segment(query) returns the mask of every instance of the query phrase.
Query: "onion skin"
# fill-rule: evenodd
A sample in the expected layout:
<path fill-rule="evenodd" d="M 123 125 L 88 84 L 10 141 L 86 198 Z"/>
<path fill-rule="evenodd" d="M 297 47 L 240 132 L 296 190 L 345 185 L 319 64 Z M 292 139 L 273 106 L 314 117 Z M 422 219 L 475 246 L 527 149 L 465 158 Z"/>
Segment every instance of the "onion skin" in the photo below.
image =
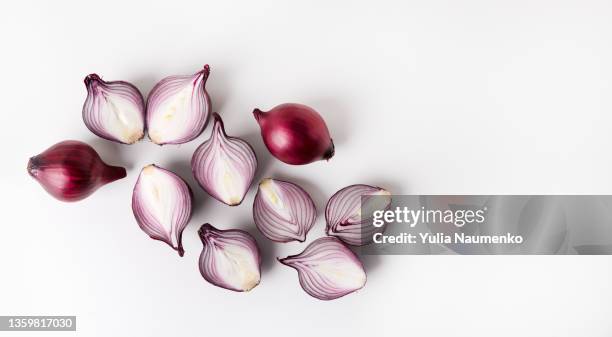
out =
<path fill-rule="evenodd" d="M 363 288 L 367 280 L 367 276 L 362 263 L 354 252 L 338 239 L 334 237 L 322 237 L 310 243 L 302 253 L 279 259 L 279 262 L 295 269 L 298 273 L 300 284 L 304 291 L 310 295 L 320 300 L 333 300 L 344 296 Z"/>
<path fill-rule="evenodd" d="M 89 196 L 101 186 L 122 178 L 126 177 L 126 171 L 124 167 L 110 166 L 103 162 L 96 151 L 86 143 L 74 140 L 67 140 L 54 145 L 38 155 L 30 158 L 27 168 L 29 174 L 40 183 L 43 188 L 56 199 L 67 202 L 79 201 Z"/>
<path fill-rule="evenodd" d="M 318 112 L 305 105 L 293 103 L 286 103 L 277 106 L 268 112 L 264 112 L 258 109 L 253 110 L 253 114 L 260 127 L 264 142 L 270 153 L 278 159 L 288 164 L 295 165 L 302 165 L 321 160 L 328 160 L 333 157 L 335 151 L 333 142 L 326 124 Z"/>
<path fill-rule="evenodd" d="M 199 266 L 200 272 L 204 279 L 214 285 L 229 290 L 240 292 L 247 292 L 251 290 L 260 283 L 261 273 L 260 269 L 261 261 L 261 255 L 256 240 L 248 233 L 242 230 L 234 229 L 222 230 L 218 229 L 207 223 L 200 227 L 198 234 L 203 244 L 203 249 L 199 259 Z"/>

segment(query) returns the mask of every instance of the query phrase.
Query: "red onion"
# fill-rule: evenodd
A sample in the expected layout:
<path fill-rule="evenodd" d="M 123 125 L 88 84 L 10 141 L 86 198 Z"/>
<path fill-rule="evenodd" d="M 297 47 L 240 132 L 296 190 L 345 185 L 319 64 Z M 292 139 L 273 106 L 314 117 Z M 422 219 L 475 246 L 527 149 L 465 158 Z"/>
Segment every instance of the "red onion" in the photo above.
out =
<path fill-rule="evenodd" d="M 153 239 L 165 242 L 178 252 L 179 256 L 183 256 L 184 252 L 182 245 L 182 234 L 190 219 L 192 211 L 192 191 L 186 182 L 173 172 L 151 164 L 142 169 L 133 191 L 132 200 L 132 209 L 137 222 L 142 230 Z"/>
<path fill-rule="evenodd" d="M 338 239 L 333 237 L 323 237 L 312 242 L 302 253 L 284 258 L 278 261 L 297 270 L 301 287 L 310 295 L 321 300 L 332 300 L 346 295 L 362 288 L 366 282 L 366 274 L 362 264 L 358 257 Z"/>
<path fill-rule="evenodd" d="M 74 140 L 69 140 L 55 144 L 40 154 L 31 158 L 28 163 L 28 173 L 39 182 L 46 191 L 54 197 L 60 200 L 69 202 L 81 200 L 92 194 L 96 190 L 103 185 L 125 177 L 127 172 L 124 167 L 110 166 L 103 162 L 96 151 L 86 143 Z"/>
<path fill-rule="evenodd" d="M 324 159 L 329 160 L 334 154 L 334 145 L 325 122 L 317 111 L 305 105 L 292 103 L 280 104 L 266 113 L 256 108 L 253 113 L 261 129 L 261 133 L 265 144 L 273 156 L 288 164 L 301 165 Z"/>
<path fill-rule="evenodd" d="M 245 141 L 237 137 L 228 136 L 225 131 L 223 122 L 219 114 L 213 113 L 214 123 L 211 137 L 197 148 L 192 157 L 191 165 L 194 176 L 200 186 L 209 194 L 216 199 L 230 206 L 235 206 L 241 203 L 251 184 L 257 167 L 257 158 L 251 146 Z"/>
<path fill-rule="evenodd" d="M 372 224 L 371 214 L 376 210 L 384 210 L 388 209 L 391 203 L 391 194 L 383 188 L 359 184 L 346 187 L 337 192 L 331 197 L 326 206 L 325 215 L 327 224 L 326 229 L 326 233 L 331 236 L 335 236 L 346 243 L 352 245 L 360 246 L 372 243 L 374 234 L 384 231 L 386 226 L 376 227 Z"/>
<path fill-rule="evenodd" d="M 259 249 L 255 240 L 250 234 L 244 231 L 236 229 L 222 230 L 215 228 L 211 224 L 206 223 L 199 229 L 198 233 L 203 244 L 203 249 L 200 256 L 199 263 L 200 272 L 204 279 L 214 285 L 230 290 L 241 292 L 249 291 L 259 284 L 260 280 L 260 269 L 261 259 Z"/>
<path fill-rule="evenodd" d="M 83 108 L 82 114 L 84 122 L 88 129 L 98 136 L 108 140 L 126 144 L 131 144 L 143 138 L 145 129 L 145 118 L 144 101 L 142 96 L 138 89 L 133 85 L 124 81 L 116 81 L 108 82 L 104 81 L 96 74 L 90 74 L 84 80 L 88 93 Z"/>
<path fill-rule="evenodd" d="M 152 142 L 159 145 L 170 144 L 182 144 L 192 140 L 202 133 L 208 120 L 211 110 L 211 102 L 205 86 L 210 73 L 209 65 L 205 65 L 202 70 L 192 75 L 180 76 L 170 76 L 163 79 L 154 86 L 147 99 L 146 116 L 147 133 Z"/>
<path fill-rule="evenodd" d="M 254 222 L 259 230 L 269 239 L 278 242 L 287 242 L 296 240 L 301 242 L 305 241 L 306 235 L 315 223 L 316 215 L 316 209 L 313 201 L 306 191 L 299 186 L 289 182 L 267 178 L 260 182 L 257 193 L 254 200 L 253 211 Z"/>

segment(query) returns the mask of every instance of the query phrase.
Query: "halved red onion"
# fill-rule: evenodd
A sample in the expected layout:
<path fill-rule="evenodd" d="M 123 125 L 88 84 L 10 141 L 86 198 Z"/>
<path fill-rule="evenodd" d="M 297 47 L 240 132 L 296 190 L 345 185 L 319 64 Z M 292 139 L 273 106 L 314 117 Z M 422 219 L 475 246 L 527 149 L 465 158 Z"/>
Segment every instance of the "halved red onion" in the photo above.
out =
<path fill-rule="evenodd" d="M 261 181 L 254 201 L 253 210 L 254 221 L 259 230 L 268 238 L 274 241 L 281 242 L 287 242 L 296 240 L 302 242 L 305 240 L 307 232 L 311 229 L 315 222 L 316 216 L 316 209 L 313 201 L 306 191 L 297 185 L 289 182 L 267 178 Z"/>
<path fill-rule="evenodd" d="M 152 238 L 165 242 L 183 256 L 184 252 L 182 244 L 182 233 L 190 219 L 192 211 L 192 193 L 187 183 L 177 175 L 170 171 L 152 164 L 143 168 L 134 187 L 132 199 L 132 209 L 137 222 L 142 230 Z"/>
<path fill-rule="evenodd" d="M 90 74 L 84 80 L 87 90 L 87 95 L 82 112 L 83 119 L 85 124 L 90 131 L 102 138 L 113 141 L 126 144 L 131 144 L 143 138 L 145 127 L 145 113 L 144 102 L 141 92 L 133 85 L 124 81 L 115 81 L 107 82 L 103 80 L 96 74 Z"/>
<path fill-rule="evenodd" d="M 202 133 L 208 120 L 211 109 L 211 104 L 209 96 L 205 89 L 205 85 L 210 72 L 210 67 L 206 64 L 202 70 L 193 75 L 166 77 L 155 85 L 148 97 L 146 118 L 148 135 L 152 142 L 159 145 L 170 144 L 182 144 L 192 140 Z"/>
<path fill-rule="evenodd" d="M 391 203 L 391 193 L 381 188 L 362 184 L 347 186 L 336 193 L 330 198 L 327 204 L 325 212 L 326 220 L 327 224 L 326 229 L 326 233 L 332 236 L 336 236 L 347 244 L 359 246 L 372 243 L 374 234 L 385 230 L 385 225 L 378 227 L 373 226 L 370 215 L 375 210 L 384 210 L 388 209 Z M 362 212 L 368 216 L 364 218 Z"/>
<path fill-rule="evenodd" d="M 302 253 L 284 258 L 278 261 L 297 270 L 301 287 L 310 295 L 321 300 L 331 300 L 339 298 L 360 289 L 364 287 L 367 278 L 363 265 L 357 256 L 352 251 L 336 238 L 332 237 L 323 237 L 312 242 Z"/>
<path fill-rule="evenodd" d="M 211 224 L 206 223 L 199 229 L 198 233 L 203 244 L 203 249 L 200 256 L 199 262 L 199 266 L 201 274 L 205 280 L 219 287 L 239 292 L 249 291 L 259 284 L 260 280 L 260 269 L 261 259 L 259 249 L 255 240 L 250 234 L 244 231 L 236 229 L 222 230 L 214 228 Z"/>
<path fill-rule="evenodd" d="M 230 206 L 240 205 L 252 182 L 257 166 L 257 159 L 254 151 L 248 143 L 240 138 L 227 136 L 220 114 L 214 113 L 214 124 L 211 137 L 197 148 L 193 155 L 191 163 L 194 176 L 201 187 L 214 198 Z"/>

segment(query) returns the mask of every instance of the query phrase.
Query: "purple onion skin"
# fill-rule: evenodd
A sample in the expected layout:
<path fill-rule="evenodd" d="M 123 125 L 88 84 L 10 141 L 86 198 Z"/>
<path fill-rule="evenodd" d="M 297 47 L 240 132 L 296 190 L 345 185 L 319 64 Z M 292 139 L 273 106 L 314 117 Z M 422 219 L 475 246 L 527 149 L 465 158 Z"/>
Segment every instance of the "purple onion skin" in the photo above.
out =
<path fill-rule="evenodd" d="M 260 127 L 264 142 L 271 154 L 285 163 L 293 165 L 302 165 L 321 160 L 328 160 L 334 156 L 334 145 L 325 122 L 318 112 L 305 105 L 293 103 L 286 103 L 277 106 L 268 112 L 264 112 L 258 109 L 253 110 L 254 116 Z"/>
<path fill-rule="evenodd" d="M 103 162 L 96 151 L 86 143 L 74 140 L 67 140 L 54 145 L 40 154 L 30 158 L 27 169 L 30 176 L 37 180 L 46 191 L 58 200 L 69 202 L 79 201 L 89 196 L 100 187 L 116 180 L 126 177 L 126 171 L 124 167 L 110 166 Z"/>
<path fill-rule="evenodd" d="M 367 279 L 363 265 L 355 253 L 348 248 L 345 244 L 335 237 L 322 237 L 309 244 L 303 252 L 299 254 L 289 256 L 278 261 L 283 264 L 293 268 L 298 272 L 300 284 L 303 290 L 311 296 L 320 300 L 328 301 L 340 298 L 360 289 L 365 285 Z M 363 273 L 363 283 L 357 286 L 349 288 L 339 288 L 331 282 L 320 275 L 308 275 L 309 271 L 313 264 L 316 264 L 318 258 L 320 260 L 336 261 L 343 260 L 357 268 Z"/>

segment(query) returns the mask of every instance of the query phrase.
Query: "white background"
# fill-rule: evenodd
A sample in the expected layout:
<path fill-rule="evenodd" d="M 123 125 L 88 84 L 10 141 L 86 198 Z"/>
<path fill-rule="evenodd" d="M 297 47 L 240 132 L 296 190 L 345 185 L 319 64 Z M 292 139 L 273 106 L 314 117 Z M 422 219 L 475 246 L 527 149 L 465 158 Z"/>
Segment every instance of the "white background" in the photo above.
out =
<path fill-rule="evenodd" d="M 300 252 L 305 244 L 273 244 L 257 234 L 251 216 L 254 187 L 239 208 L 223 206 L 194 185 L 188 164 L 195 148 L 209 136 L 210 127 L 196 140 L 180 146 L 158 147 L 147 141 L 128 147 L 101 140 L 88 131 L 81 120 L 81 109 L 86 93 L 82 78 L 95 71 L 107 80 L 128 80 L 147 93 L 158 80 L 170 74 L 192 74 L 208 62 L 213 70 L 207 86 L 215 109 L 223 115 L 228 133 L 249 140 L 260 159 L 259 175 L 294 179 L 312 194 L 320 211 L 331 193 L 351 183 L 382 185 L 397 194 L 546 194 L 551 193 L 612 194 L 612 132 L 612 4 L 608 1 L 407 1 L 401 2 L 264 1 L 174 1 L 133 3 L 109 0 L 93 2 L 11 1 L 0 4 L 1 68 L 0 139 L 3 145 L 1 176 L 0 315 L 78 315 L 78 336 L 198 336 L 243 335 L 312 336 L 612 336 L 612 257 L 551 256 L 504 257 L 408 256 L 365 258 L 369 281 L 362 291 L 332 302 L 317 301 L 301 291 L 295 271 L 275 262 L 275 257 Z M 188 180 L 196 192 L 196 212 L 184 235 L 185 256 L 181 258 L 163 243 L 151 240 L 138 228 L 130 209 L 131 191 L 141 166 L 150 163 L 170 168 Z M 104 187 L 84 201 L 67 205 L 51 198 L 26 172 L 27 159 L 63 139 L 80 139 L 93 145 L 108 163 L 128 166 L 127 178 Z M 257 107 L 266 110 L 282 102 L 301 102 L 316 108 L 327 121 L 337 147 L 333 160 L 294 168 L 269 157 L 250 111 Z M 234 293 L 207 284 L 198 273 L 197 258 L 202 247 L 195 230 L 206 221 L 222 228 L 244 228 L 255 234 L 264 252 L 263 282 L 249 294 Z M 323 234 L 324 220 L 320 215 L 308 241 Z"/>

